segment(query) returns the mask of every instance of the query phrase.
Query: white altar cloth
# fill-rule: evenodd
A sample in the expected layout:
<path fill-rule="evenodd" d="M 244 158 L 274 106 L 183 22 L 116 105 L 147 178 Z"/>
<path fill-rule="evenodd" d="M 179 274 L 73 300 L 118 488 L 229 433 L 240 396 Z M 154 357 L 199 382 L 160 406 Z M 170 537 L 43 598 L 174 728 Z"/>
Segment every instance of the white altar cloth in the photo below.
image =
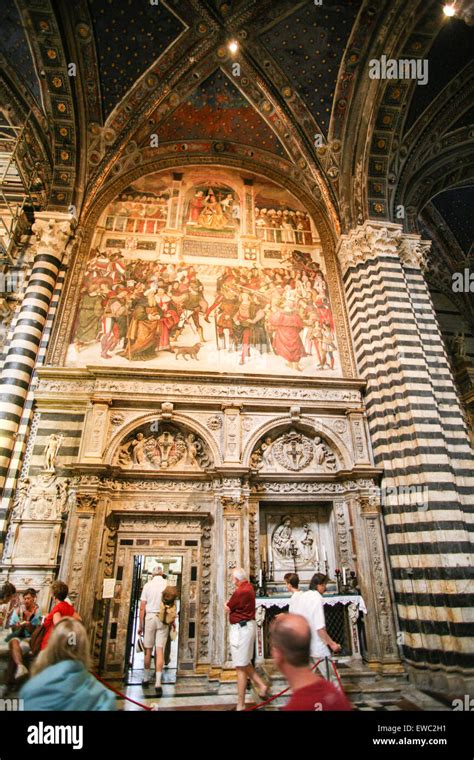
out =
<path fill-rule="evenodd" d="M 327 604 L 333 606 L 337 604 L 341 604 L 345 605 L 352 604 L 356 604 L 362 613 L 367 614 L 367 608 L 361 595 L 323 595 L 323 601 L 325 605 Z M 259 597 L 256 598 L 256 607 L 262 606 L 268 608 L 275 606 L 282 608 L 288 605 L 291 597 L 289 596 L 281 596 Z"/>

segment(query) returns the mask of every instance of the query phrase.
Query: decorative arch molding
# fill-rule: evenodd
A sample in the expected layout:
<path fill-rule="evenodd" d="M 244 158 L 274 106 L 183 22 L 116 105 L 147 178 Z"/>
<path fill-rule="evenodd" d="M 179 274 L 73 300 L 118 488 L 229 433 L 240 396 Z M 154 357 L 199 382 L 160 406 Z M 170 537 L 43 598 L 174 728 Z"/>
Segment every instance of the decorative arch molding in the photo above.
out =
<path fill-rule="evenodd" d="M 383 52 L 388 58 L 397 58 L 409 51 L 417 57 L 426 54 L 440 27 L 433 24 L 432 32 L 420 41 L 416 23 L 428 12 L 428 4 L 423 0 L 408 4 L 402 0 L 374 3 L 368 0 L 362 6 L 341 66 L 331 122 L 330 140 L 337 136 L 342 142 L 340 176 L 340 205 L 346 231 L 368 218 L 389 219 L 388 194 L 388 169 L 390 152 L 401 132 L 404 111 L 411 89 L 407 87 L 395 91 L 393 80 L 377 80 L 368 78 L 368 67 L 370 60 L 380 58 Z M 379 139 L 383 141 L 382 147 L 377 145 Z M 416 43 L 418 48 L 411 48 Z"/>
<path fill-rule="evenodd" d="M 50 136 L 52 147 L 53 163 L 52 180 L 48 203 L 48 210 L 66 210 L 74 201 L 76 174 L 77 144 L 75 98 L 68 70 L 69 61 L 64 38 L 52 2 L 46 0 L 34 7 L 25 0 L 20 0 L 19 8 L 26 30 L 37 70 L 45 71 L 45 80 L 40 80 L 45 108 L 50 121 Z"/>
<path fill-rule="evenodd" d="M 131 168 L 109 183 L 93 204 L 84 209 L 77 233 L 79 243 L 74 260 L 69 268 L 64 294 L 48 352 L 48 362 L 57 366 L 64 365 L 73 322 L 76 296 L 85 271 L 89 251 L 97 224 L 107 205 L 131 182 L 150 173 L 193 166 L 210 166 L 237 169 L 272 180 L 300 199 L 316 224 L 326 264 L 327 276 L 337 333 L 339 337 L 341 361 L 344 377 L 354 377 L 357 371 L 350 338 L 350 330 L 335 249 L 336 233 L 330 222 L 322 198 L 310 193 L 306 187 L 302 187 L 299 183 L 303 175 L 301 171 L 280 159 L 279 166 L 264 162 L 271 154 L 256 150 L 253 157 L 248 156 L 244 150 L 238 157 L 222 153 L 214 153 L 212 161 L 211 155 L 167 155 L 159 158 L 155 157 Z M 290 176 L 284 173 L 289 169 Z"/>
<path fill-rule="evenodd" d="M 471 184 L 474 180 L 474 169 L 473 146 L 472 142 L 466 142 L 464 134 L 451 133 L 448 137 L 453 137 L 446 147 L 411 174 L 406 187 L 406 192 L 403 198 L 406 211 L 406 226 L 409 231 L 416 231 L 416 221 L 421 211 L 432 198 L 446 190 L 451 190 L 464 185 Z M 458 132 L 466 132 L 469 128 L 464 128 Z"/>
<path fill-rule="evenodd" d="M 223 71 L 279 139 L 292 161 L 311 176 L 311 181 L 322 195 L 335 228 L 339 231 L 337 199 L 326 163 L 314 148 L 314 135 L 321 131 L 311 113 L 286 76 L 252 33 L 251 28 L 241 29 L 238 33 L 242 46 L 239 58 L 240 76 L 232 76 L 233 61 L 223 42 L 222 33 L 229 34 L 226 25 L 201 3 L 182 3 L 177 14 L 188 27 L 154 63 L 139 78 L 109 116 L 105 125 L 96 124 L 96 135 L 90 134 L 89 144 L 97 146 L 99 133 L 103 134 L 100 151 L 89 164 L 94 167 L 90 172 L 88 195 L 94 197 L 115 167 L 117 158 L 126 159 L 130 146 L 139 146 L 149 137 L 151 129 L 159 134 L 160 124 L 177 108 L 210 76 L 219 68 Z M 254 19 L 266 13 L 284 17 L 284 8 L 272 14 L 271 3 L 265 0 L 260 1 L 231 15 L 235 24 L 251 25 Z M 202 22 L 197 24 L 192 12 L 194 6 Z"/>
<path fill-rule="evenodd" d="M 346 445 L 340 436 L 331 428 L 323 423 L 319 418 L 316 425 L 314 421 L 303 416 L 298 421 L 294 421 L 286 415 L 272 419 L 259 426 L 252 434 L 245 446 L 242 456 L 242 463 L 244 467 L 251 467 L 251 457 L 261 439 L 268 434 L 277 434 L 287 432 L 288 429 L 293 429 L 305 434 L 309 434 L 313 437 L 318 436 L 322 439 L 337 456 L 341 465 L 339 469 L 350 470 L 352 467 L 352 459 L 349 451 Z"/>
<path fill-rule="evenodd" d="M 215 441 L 209 431 L 204 425 L 187 415 L 173 412 L 171 419 L 165 419 L 159 413 L 155 412 L 139 416 L 131 420 L 118 431 L 110 440 L 104 455 L 104 463 L 109 464 L 113 463 L 121 445 L 134 431 L 138 431 L 144 425 L 159 421 L 160 423 L 173 425 L 178 427 L 181 426 L 188 431 L 202 438 L 213 458 L 213 467 L 222 465 L 222 456 Z"/>
<path fill-rule="evenodd" d="M 472 177 L 472 166 L 469 171 L 469 161 L 458 160 L 464 156 L 471 159 L 474 134 L 472 128 L 468 126 L 449 131 L 450 127 L 471 107 L 474 91 L 474 62 L 462 70 L 439 94 L 418 119 L 407 134 L 390 169 L 398 179 L 391 192 L 391 211 L 401 204 L 407 209 L 406 224 L 408 229 L 412 228 L 421 209 L 440 191 L 461 183 L 468 177 Z M 413 196 L 417 188 L 420 198 L 413 201 Z"/>

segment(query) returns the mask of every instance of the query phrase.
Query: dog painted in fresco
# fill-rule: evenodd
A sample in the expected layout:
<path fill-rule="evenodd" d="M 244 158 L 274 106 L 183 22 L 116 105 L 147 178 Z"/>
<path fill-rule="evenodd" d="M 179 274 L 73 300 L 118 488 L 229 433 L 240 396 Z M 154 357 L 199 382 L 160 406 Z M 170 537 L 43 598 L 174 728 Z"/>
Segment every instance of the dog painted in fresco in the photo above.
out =
<path fill-rule="evenodd" d="M 198 360 L 198 354 L 202 344 L 198 342 L 192 346 L 186 346 L 178 347 L 174 348 L 175 356 L 177 360 L 180 355 L 187 361 L 188 356 L 193 359 Z"/>

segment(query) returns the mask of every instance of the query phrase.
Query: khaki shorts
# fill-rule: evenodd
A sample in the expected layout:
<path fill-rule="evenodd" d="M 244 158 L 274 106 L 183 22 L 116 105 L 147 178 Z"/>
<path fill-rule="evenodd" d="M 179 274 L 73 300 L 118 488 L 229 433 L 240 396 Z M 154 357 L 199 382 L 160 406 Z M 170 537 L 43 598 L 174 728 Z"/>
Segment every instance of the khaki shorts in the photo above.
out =
<path fill-rule="evenodd" d="M 161 622 L 156 613 L 147 613 L 145 617 L 144 643 L 144 647 L 148 649 L 153 647 L 164 648 L 166 644 L 169 632 L 169 626 Z"/>

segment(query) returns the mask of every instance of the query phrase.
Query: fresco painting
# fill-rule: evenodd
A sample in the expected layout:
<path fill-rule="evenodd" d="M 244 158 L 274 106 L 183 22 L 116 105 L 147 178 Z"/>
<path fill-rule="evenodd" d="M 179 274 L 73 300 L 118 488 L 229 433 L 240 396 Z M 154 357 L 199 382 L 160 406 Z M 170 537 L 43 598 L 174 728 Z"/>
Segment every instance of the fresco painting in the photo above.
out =
<path fill-rule="evenodd" d="M 155 193 L 151 179 L 126 189 L 104 212 L 101 232 L 95 238 L 81 286 L 67 361 L 70 366 L 105 365 L 233 373 L 323 377 L 341 375 L 336 335 L 323 258 L 316 245 L 309 213 L 283 188 L 257 187 L 248 192 L 230 173 L 225 183 L 220 176 L 183 180 L 178 193 L 157 183 Z"/>

